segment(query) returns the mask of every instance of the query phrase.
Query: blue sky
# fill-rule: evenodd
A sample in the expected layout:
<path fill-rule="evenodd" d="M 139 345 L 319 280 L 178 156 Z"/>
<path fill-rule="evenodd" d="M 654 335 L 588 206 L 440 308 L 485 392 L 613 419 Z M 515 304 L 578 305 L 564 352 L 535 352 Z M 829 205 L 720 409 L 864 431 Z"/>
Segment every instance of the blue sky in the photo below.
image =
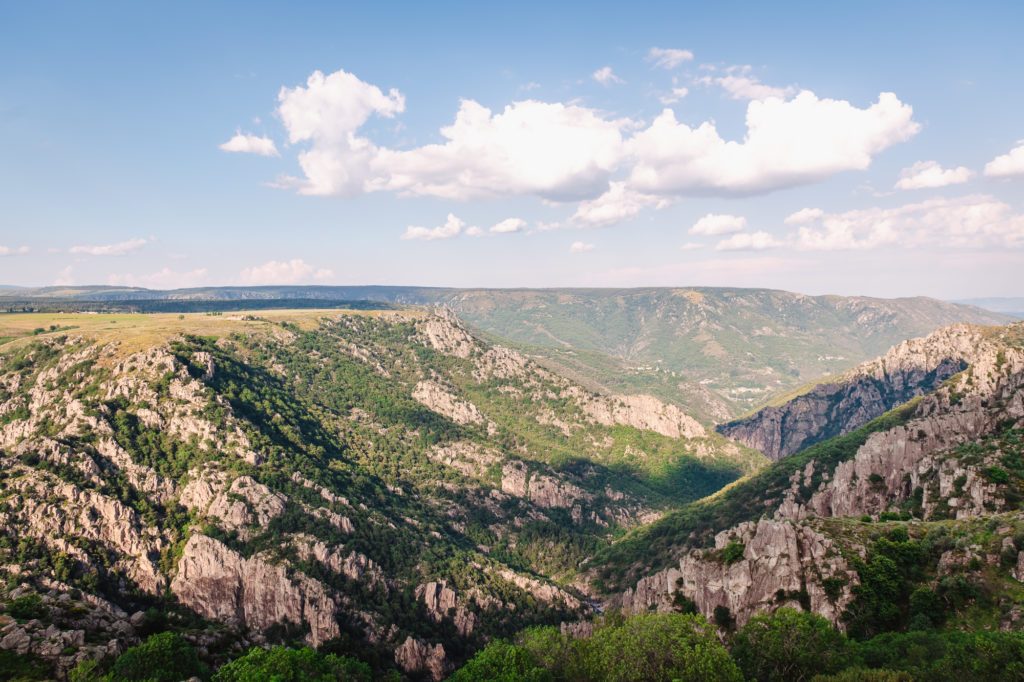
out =
<path fill-rule="evenodd" d="M 944 3 L 585 3 L 573 4 L 395 3 L 358 6 L 333 3 L 74 3 L 1 1 L 0 6 L 0 284 L 127 284 L 152 287 L 286 283 L 470 286 L 765 286 L 805 292 L 954 298 L 1019 295 L 1024 261 L 1024 53 L 1020 39 L 1024 6 L 1016 2 Z"/>

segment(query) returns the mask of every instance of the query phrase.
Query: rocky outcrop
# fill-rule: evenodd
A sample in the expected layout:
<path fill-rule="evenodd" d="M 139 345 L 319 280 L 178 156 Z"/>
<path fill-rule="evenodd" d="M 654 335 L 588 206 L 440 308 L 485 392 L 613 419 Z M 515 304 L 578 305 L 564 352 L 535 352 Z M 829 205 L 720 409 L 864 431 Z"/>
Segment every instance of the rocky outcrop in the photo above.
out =
<path fill-rule="evenodd" d="M 135 625 L 128 614 L 98 598 L 72 599 L 68 585 L 53 584 L 57 588 L 36 592 L 29 585 L 23 584 L 11 590 L 6 596 L 0 594 L 0 602 L 13 600 L 28 595 L 37 594 L 41 601 L 45 616 L 20 623 L 7 615 L 0 615 L 0 649 L 23 655 L 28 654 L 34 655 L 51 664 L 59 679 L 64 679 L 69 671 L 82 661 L 91 659 L 98 660 L 119 655 L 129 646 L 140 643 Z"/>
<path fill-rule="evenodd" d="M 423 601 L 426 607 L 428 616 L 437 624 L 446 618 L 451 618 L 459 635 L 465 637 L 472 633 L 476 626 L 478 621 L 477 615 L 467 609 L 455 591 L 443 581 L 433 581 L 417 587 L 415 593 L 417 598 Z"/>
<path fill-rule="evenodd" d="M 808 392 L 780 406 L 769 406 L 746 418 L 716 427 L 720 433 L 762 452 L 772 459 L 777 460 L 823 440 L 850 432 L 889 410 L 915 397 L 928 393 L 979 357 L 979 350 L 984 346 L 980 329 L 969 325 L 954 325 L 939 330 L 924 338 L 906 341 L 892 348 L 881 358 L 863 364 L 814 387 Z"/>
<path fill-rule="evenodd" d="M 583 405 L 584 413 L 598 423 L 607 426 L 618 424 L 655 432 L 670 438 L 701 438 L 707 435 L 705 428 L 698 422 L 684 413 L 676 405 L 667 404 L 649 395 L 612 395 L 587 401 Z"/>
<path fill-rule="evenodd" d="M 486 419 L 477 407 L 470 402 L 460 399 L 443 386 L 431 380 L 417 382 L 412 394 L 413 399 L 430 409 L 446 417 L 459 424 L 484 424 Z"/>
<path fill-rule="evenodd" d="M 420 341 L 425 345 L 441 352 L 460 358 L 468 358 L 474 349 L 474 340 L 461 326 L 457 319 L 449 310 L 443 308 L 435 310 L 435 315 L 426 316 L 415 325 Z"/>
<path fill-rule="evenodd" d="M 408 674 L 425 673 L 432 679 L 436 681 L 444 679 L 451 671 L 453 666 L 446 656 L 444 647 L 440 644 L 431 646 L 416 638 L 409 636 L 395 651 L 395 663 Z"/>
<path fill-rule="evenodd" d="M 10 514 L 0 514 L 0 529 L 16 531 L 16 537 L 33 537 L 42 543 L 75 556 L 82 553 L 67 542 L 65 538 L 80 537 L 100 543 L 115 550 L 127 575 L 144 592 L 157 595 L 167 584 L 155 561 L 166 542 L 158 531 L 146 528 L 136 512 L 119 501 L 94 491 L 38 475 L 28 475 L 15 481 L 21 495 L 8 498 L 4 503 Z"/>
<path fill-rule="evenodd" d="M 676 592 L 693 601 L 700 612 L 711 620 L 717 607 L 727 607 L 739 627 L 760 611 L 770 611 L 785 605 L 798 606 L 803 598 L 812 610 L 841 627 L 840 615 L 851 600 L 849 568 L 833 541 L 809 527 L 786 521 L 762 520 L 756 523 L 748 522 L 716 535 L 716 549 L 712 551 L 693 551 L 685 555 L 678 564 L 639 581 L 635 587 L 620 596 L 621 607 L 631 614 L 655 608 L 660 611 L 671 611 Z M 828 596 L 822 581 L 827 578 L 839 578 L 844 584 L 835 599 Z M 722 557 L 722 551 L 732 543 L 742 544 L 742 557 L 731 560 Z"/>
<path fill-rule="evenodd" d="M 449 466 L 459 471 L 464 475 L 475 478 L 483 478 L 487 476 L 492 466 L 498 463 L 503 459 L 503 455 L 499 452 L 468 441 L 461 441 L 450 444 L 434 446 L 427 454 L 432 460 Z"/>
<path fill-rule="evenodd" d="M 876 516 L 890 506 L 906 500 L 921 486 L 923 511 L 926 517 L 941 503 L 954 508 L 956 518 L 978 515 L 1002 506 L 996 487 L 984 481 L 979 467 L 960 464 L 954 453 L 955 446 L 981 439 L 1000 423 L 1024 420 L 1024 349 L 990 348 L 978 355 L 968 371 L 956 382 L 922 399 L 915 409 L 916 418 L 903 425 L 870 435 L 851 460 L 839 463 L 806 503 L 799 502 L 798 480 L 794 482 L 775 514 L 777 518 L 801 519 L 810 516 Z M 810 475 L 804 475 L 804 486 L 810 485 Z M 964 481 L 959 487 L 953 484 L 958 480 Z"/>
<path fill-rule="evenodd" d="M 502 469 L 501 487 L 503 492 L 528 500 L 542 508 L 571 508 L 582 501 L 586 502 L 593 499 L 593 495 L 573 484 L 546 474 L 532 473 L 525 463 L 517 461 L 510 461 L 505 463 Z"/>
<path fill-rule="evenodd" d="M 315 647 L 341 634 L 337 622 L 337 604 L 320 582 L 299 574 L 291 578 L 285 566 L 271 564 L 258 556 L 246 559 L 215 539 L 202 535 L 193 535 L 186 544 L 170 589 L 182 603 L 206 618 L 261 631 L 279 623 L 290 623 L 297 626 L 307 623 L 311 629 L 305 639 Z"/>

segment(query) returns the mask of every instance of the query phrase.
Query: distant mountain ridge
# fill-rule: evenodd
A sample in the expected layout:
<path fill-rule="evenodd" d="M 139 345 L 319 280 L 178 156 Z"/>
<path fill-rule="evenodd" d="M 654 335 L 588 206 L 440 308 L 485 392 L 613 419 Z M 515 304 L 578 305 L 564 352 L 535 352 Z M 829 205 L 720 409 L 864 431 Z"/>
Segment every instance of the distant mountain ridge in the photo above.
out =
<path fill-rule="evenodd" d="M 890 299 L 832 296 L 810 296 L 778 290 L 704 287 L 684 288 L 656 288 L 466 289 L 400 286 L 301 286 L 211 287 L 162 291 L 138 288 L 98 286 L 94 287 L 55 287 L 0 293 L 0 306 L 43 301 L 231 301 L 234 310 L 241 301 L 293 301 L 314 306 L 317 301 L 372 301 L 396 304 L 447 307 L 477 329 L 518 345 L 521 350 L 608 392 L 649 393 L 683 407 L 688 413 L 709 424 L 736 418 L 803 384 L 836 374 L 881 354 L 895 344 L 957 322 L 999 326 L 1014 319 L 1008 315 L 925 297 Z"/>

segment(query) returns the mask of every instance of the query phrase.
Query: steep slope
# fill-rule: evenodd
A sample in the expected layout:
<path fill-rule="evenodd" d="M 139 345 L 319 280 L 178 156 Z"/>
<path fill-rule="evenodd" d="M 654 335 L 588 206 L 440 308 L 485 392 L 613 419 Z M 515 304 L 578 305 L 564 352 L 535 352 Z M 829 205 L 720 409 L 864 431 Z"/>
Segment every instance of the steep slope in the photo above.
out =
<path fill-rule="evenodd" d="M 765 407 L 748 417 L 717 426 L 718 432 L 763 452 L 775 461 L 823 440 L 850 432 L 895 407 L 933 390 L 950 377 L 966 368 L 984 351 L 982 330 L 968 325 L 955 325 L 935 331 L 926 338 L 905 341 L 892 348 L 881 358 L 867 362 L 819 384 L 782 405 Z"/>
<path fill-rule="evenodd" d="M 464 320 L 486 332 L 525 345 L 520 349 L 575 372 L 583 379 L 615 392 L 649 393 L 680 406 L 706 423 L 716 423 L 738 416 L 764 404 L 772 397 L 877 356 L 894 344 L 960 321 L 993 326 L 1011 321 L 1006 315 L 925 298 L 895 299 L 806 295 L 766 289 L 691 288 L 601 289 L 458 289 L 399 287 L 236 287 L 159 291 L 104 287 L 85 287 L 11 292 L 4 302 L 78 299 L 94 301 L 134 301 L 136 306 L 155 299 L 195 305 L 205 299 L 247 300 L 309 298 L 304 304 L 315 305 L 315 300 L 365 300 L 450 307 Z"/>
<path fill-rule="evenodd" d="M 36 618 L 0 625 L 0 649 L 43 656 L 60 673 L 82 660 L 115 654 L 161 626 L 183 630 L 214 666 L 254 643 L 297 640 L 437 679 L 487 638 L 587 614 L 590 608 L 579 594 L 559 583 L 581 560 L 622 533 L 761 467 L 764 458 L 715 434 L 675 408 L 649 397 L 597 395 L 508 349 L 475 340 L 454 318 L 419 312 L 264 311 L 256 315 L 5 316 L 2 324 L 16 332 L 39 331 L 0 349 L 0 571 L 10 587 L 8 606 L 41 594 Z"/>
<path fill-rule="evenodd" d="M 691 505 L 633 533 L 590 562 L 594 586 L 621 591 L 610 600 L 630 612 L 691 606 L 711 618 L 742 624 L 755 613 L 788 604 L 816 612 L 861 636 L 907 627 L 918 612 L 909 597 L 915 589 L 925 589 L 940 606 L 934 617 L 974 628 L 979 621 L 1003 628 L 1019 628 L 1024 612 L 1020 582 L 1024 575 L 1024 412 L 1024 323 L 1000 328 L 945 329 L 946 338 L 969 337 L 974 345 L 968 367 L 931 391 L 845 435 L 813 445 L 710 498 Z"/>

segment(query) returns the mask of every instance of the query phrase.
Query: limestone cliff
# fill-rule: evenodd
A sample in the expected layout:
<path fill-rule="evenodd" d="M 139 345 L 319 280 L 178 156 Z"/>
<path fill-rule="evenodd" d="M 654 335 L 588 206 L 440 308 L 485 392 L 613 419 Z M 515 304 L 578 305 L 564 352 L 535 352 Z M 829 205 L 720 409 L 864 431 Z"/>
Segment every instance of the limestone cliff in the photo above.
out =
<path fill-rule="evenodd" d="M 867 362 L 815 386 L 809 391 L 782 405 L 765 407 L 749 417 L 720 425 L 717 429 L 720 433 L 756 449 L 777 460 L 817 442 L 852 431 L 894 407 L 933 390 L 949 377 L 959 372 L 979 357 L 982 334 L 980 328 L 968 325 L 954 325 L 936 331 L 924 338 L 906 341 L 892 348 L 881 358 Z"/>

